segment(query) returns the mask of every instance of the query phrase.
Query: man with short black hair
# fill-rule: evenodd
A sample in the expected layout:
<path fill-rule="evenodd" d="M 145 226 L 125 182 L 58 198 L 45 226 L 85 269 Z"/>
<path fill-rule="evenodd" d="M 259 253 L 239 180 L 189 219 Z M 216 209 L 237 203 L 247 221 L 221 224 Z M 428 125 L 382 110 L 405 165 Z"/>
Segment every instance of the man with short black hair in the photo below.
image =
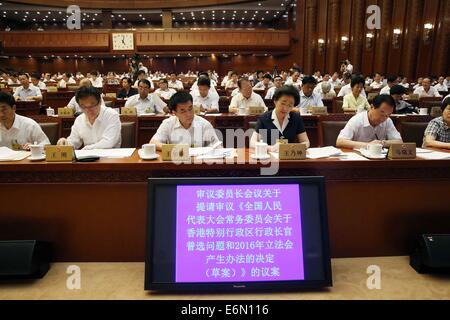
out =
<path fill-rule="evenodd" d="M 193 101 L 193 106 L 199 106 L 202 112 L 219 112 L 219 97 L 210 93 L 210 79 L 204 77 L 200 77 L 197 83 L 198 88 L 199 89 L 192 93 Z"/>
<path fill-rule="evenodd" d="M 300 112 L 306 115 L 308 106 L 316 106 L 320 107 L 324 106 L 323 102 L 320 96 L 314 93 L 314 89 L 317 84 L 317 80 L 311 76 L 307 76 L 303 78 L 300 93 L 300 103 L 295 110 Z"/>
<path fill-rule="evenodd" d="M 271 100 L 274 94 L 276 89 L 281 88 L 283 84 L 283 81 L 281 76 L 275 76 L 274 79 L 274 86 L 273 86 L 270 88 L 268 90 L 266 94 L 265 99 Z"/>
<path fill-rule="evenodd" d="M 416 107 L 414 107 L 410 104 L 403 100 L 403 96 L 407 93 L 407 91 L 405 87 L 401 85 L 394 85 L 390 90 L 390 94 L 393 98 L 395 100 L 396 106 L 394 113 L 399 114 L 403 114 L 418 113 L 418 111 Z"/>
<path fill-rule="evenodd" d="M 45 90 L 47 89 L 46 84 L 42 81 L 41 81 L 39 73 L 35 72 L 31 74 L 30 79 L 31 79 L 31 83 L 36 87 L 37 87 L 41 90 Z"/>
<path fill-rule="evenodd" d="M 40 101 L 42 100 L 42 96 L 41 92 L 39 88 L 30 83 L 28 74 L 24 73 L 20 73 L 19 76 L 19 80 L 22 85 L 16 89 L 15 93 L 14 94 L 14 98 L 17 100 L 28 101 L 32 100 L 36 101 Z"/>
<path fill-rule="evenodd" d="M 140 80 L 147 80 L 149 81 L 150 89 L 154 89 L 154 86 L 153 81 L 147 79 L 147 75 L 144 70 L 139 70 L 137 73 L 137 79 L 134 84 L 133 87 L 138 88 Z"/>
<path fill-rule="evenodd" d="M 15 104 L 16 102 L 13 96 L 7 92 L 0 92 L 0 147 L 7 147 L 16 150 L 29 150 L 29 145 L 35 143 L 42 145 L 50 144 L 49 140 L 37 122 L 30 118 L 19 115 L 15 113 L 16 109 Z"/>
<path fill-rule="evenodd" d="M 177 91 L 183 90 L 184 88 L 183 84 L 179 79 L 178 81 L 177 76 L 175 72 L 171 72 L 169 77 L 168 86 L 168 87 L 176 90 Z"/>
<path fill-rule="evenodd" d="M 363 112 L 357 114 L 350 119 L 344 129 L 340 133 L 337 139 L 336 146 L 342 148 L 364 148 L 370 144 L 382 144 L 384 148 L 389 146 L 393 143 L 401 143 L 402 139 L 400 134 L 395 127 L 392 121 L 389 117 L 393 112 L 395 108 L 395 101 L 390 95 L 379 95 L 373 99 L 371 110 Z"/>
<path fill-rule="evenodd" d="M 139 93 L 135 95 L 130 97 L 125 104 L 125 107 L 135 107 L 138 115 L 143 115 L 141 114 L 148 113 L 163 114 L 168 112 L 167 105 L 159 96 L 154 93 L 150 93 L 150 80 L 144 79 L 139 81 L 138 88 Z"/>
<path fill-rule="evenodd" d="M 121 144 L 121 124 L 119 114 L 111 108 L 109 108 L 102 104 L 101 95 L 99 91 L 92 86 L 82 86 L 77 91 L 75 96 L 78 103 L 83 114 L 77 117 L 72 127 L 70 136 L 67 138 L 62 138 L 58 140 L 58 145 L 72 145 L 76 150 L 83 146 L 83 150 L 102 149 L 119 148 Z"/>
<path fill-rule="evenodd" d="M 168 87 L 168 81 L 165 79 L 160 79 L 158 85 L 159 87 L 156 91 L 155 89 L 155 94 L 159 96 L 159 97 L 163 99 L 168 100 L 176 93 L 176 90 Z"/>
<path fill-rule="evenodd" d="M 392 94 L 390 92 L 391 88 L 397 85 L 398 83 L 398 77 L 393 75 L 389 75 L 387 78 L 387 86 L 383 87 L 380 91 L 380 94 L 384 94 L 388 95 Z"/>
<path fill-rule="evenodd" d="M 199 116 L 195 115 L 193 107 L 193 98 L 189 93 L 183 92 L 178 92 L 173 95 L 169 101 L 169 108 L 174 116 L 164 120 L 159 127 L 156 133 L 149 142 L 156 144 L 157 150 L 162 150 L 162 144 L 186 144 L 192 147 L 205 147 L 214 144 L 219 141 L 216 133 L 210 122 Z"/>
<path fill-rule="evenodd" d="M 270 88 L 273 87 L 272 77 L 270 74 L 266 73 L 263 77 L 262 80 L 254 85 L 253 90 L 265 90 Z"/>

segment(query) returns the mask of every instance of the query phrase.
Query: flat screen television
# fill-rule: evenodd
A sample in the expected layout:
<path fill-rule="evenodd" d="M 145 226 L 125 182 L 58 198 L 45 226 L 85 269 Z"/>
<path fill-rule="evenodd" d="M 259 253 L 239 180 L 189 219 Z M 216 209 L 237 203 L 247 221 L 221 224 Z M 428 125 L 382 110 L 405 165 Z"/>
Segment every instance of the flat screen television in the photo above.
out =
<path fill-rule="evenodd" d="M 226 178 L 150 178 L 148 182 L 148 209 L 145 277 L 145 290 L 169 291 L 174 290 L 186 291 L 213 290 L 277 290 L 324 287 L 332 286 L 332 280 L 329 247 L 325 185 L 323 177 L 230 177 Z"/>

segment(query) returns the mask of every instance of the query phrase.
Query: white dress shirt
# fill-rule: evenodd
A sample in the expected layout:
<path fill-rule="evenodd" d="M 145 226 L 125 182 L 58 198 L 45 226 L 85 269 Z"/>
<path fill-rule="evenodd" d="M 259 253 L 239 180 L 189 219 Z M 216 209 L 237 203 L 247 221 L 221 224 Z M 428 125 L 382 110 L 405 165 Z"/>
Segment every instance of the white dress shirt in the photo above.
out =
<path fill-rule="evenodd" d="M 44 90 L 47 89 L 46 85 L 43 81 L 39 81 L 37 86 L 40 90 Z"/>
<path fill-rule="evenodd" d="M 239 94 L 240 92 L 239 88 L 235 88 L 231 93 L 231 97 L 233 97 Z"/>
<path fill-rule="evenodd" d="M 379 89 L 383 87 L 385 85 L 381 82 L 377 82 L 375 81 L 371 83 L 370 86 L 375 89 Z"/>
<path fill-rule="evenodd" d="M 21 101 L 22 100 L 28 100 L 28 97 L 37 97 L 35 96 L 42 98 L 42 96 L 41 92 L 39 88 L 30 83 L 28 89 L 26 89 L 22 86 L 19 87 L 15 90 L 14 97 L 19 97 Z"/>
<path fill-rule="evenodd" d="M 444 84 L 442 84 L 442 85 L 438 83 L 439 84 L 437 84 L 433 87 L 438 91 L 448 91 L 448 87 Z"/>
<path fill-rule="evenodd" d="M 183 90 L 184 88 L 183 83 L 179 80 L 175 80 L 173 83 L 170 79 L 168 82 L 168 87 L 176 90 Z"/>
<path fill-rule="evenodd" d="M 260 106 L 265 108 L 265 111 L 269 110 L 268 109 L 265 104 L 263 99 L 259 94 L 252 92 L 251 96 L 248 99 L 244 97 L 241 93 L 238 94 L 232 98 L 230 103 L 229 110 L 230 110 L 235 107 L 239 110 L 239 114 L 248 114 L 249 110 L 248 109 L 251 105 L 252 107 L 256 106 Z"/>
<path fill-rule="evenodd" d="M 414 94 L 418 94 L 419 96 L 419 98 L 426 97 L 441 97 L 441 96 L 437 90 L 433 87 L 431 86 L 428 91 L 428 92 L 422 87 L 424 86 L 420 86 L 414 90 Z"/>
<path fill-rule="evenodd" d="M 153 93 L 149 93 L 145 99 L 141 99 L 140 94 L 134 95 L 128 98 L 126 104 L 125 102 L 125 107 L 135 107 L 138 115 L 145 113 L 148 108 L 152 111 L 149 111 L 157 114 L 160 113 L 165 113 L 164 108 L 168 105 L 163 101 L 162 101 L 160 97 Z"/>
<path fill-rule="evenodd" d="M 409 83 L 400 83 L 400 85 L 401 85 L 407 89 L 410 87 Z"/>
<path fill-rule="evenodd" d="M 5 128 L 3 124 L 0 123 L 0 146 L 5 147 L 12 148 L 12 145 L 16 143 L 22 145 L 27 143 L 34 144 L 35 141 L 37 144 L 44 145 L 50 144 L 49 140 L 37 122 L 30 118 L 15 114 L 15 118 L 12 127 L 8 129 Z"/>
<path fill-rule="evenodd" d="M 292 85 L 298 88 L 300 88 L 302 85 L 302 80 L 301 82 L 300 78 L 295 82 L 293 82 L 292 78 L 288 78 L 290 79 L 286 80 L 285 85 Z"/>
<path fill-rule="evenodd" d="M 12 79 L 8 79 L 8 85 L 11 85 L 20 84 L 20 82 L 21 81 L 17 80 L 14 82 Z"/>
<path fill-rule="evenodd" d="M 390 95 L 390 91 L 391 87 L 390 89 L 389 85 L 388 85 L 384 87 L 380 90 L 380 95 L 387 94 L 385 95 Z"/>
<path fill-rule="evenodd" d="M 77 117 L 72 127 L 70 136 L 67 139 L 70 144 L 74 146 L 75 149 L 79 149 L 84 144 L 84 150 L 101 149 L 120 148 L 121 142 L 121 124 L 119 114 L 111 108 L 102 105 L 101 108 L 100 113 L 94 122 L 94 124 L 91 124 L 84 113 Z"/>
<path fill-rule="evenodd" d="M 205 97 L 202 97 L 197 91 L 192 95 L 193 97 L 193 105 L 198 106 L 202 106 L 205 108 L 209 109 L 210 108 L 219 111 L 219 97 L 209 94 Z"/>
<path fill-rule="evenodd" d="M 155 140 L 163 144 L 185 144 L 196 147 L 204 147 L 215 143 L 219 140 L 215 131 L 210 122 L 201 117 L 194 115 L 194 117 L 190 129 L 185 129 L 179 121 L 178 117 L 174 116 L 164 120 L 159 127 L 156 133 L 151 140 Z"/>
<path fill-rule="evenodd" d="M 306 113 L 307 111 L 307 107 L 310 106 L 317 106 L 321 107 L 324 106 L 321 96 L 313 93 L 308 97 L 304 94 L 302 90 L 300 90 L 300 102 L 298 106 L 297 107 L 301 110 Z"/>
<path fill-rule="evenodd" d="M 61 88 L 66 88 L 68 84 L 76 84 L 76 82 L 73 78 L 69 78 L 69 80 L 67 82 L 63 79 L 60 80 L 58 84 L 58 87 Z"/>
<path fill-rule="evenodd" d="M 153 92 L 156 94 L 160 97 L 165 99 L 168 100 L 176 93 L 176 90 L 171 88 L 169 88 L 166 90 L 162 90 L 159 88 Z"/>
<path fill-rule="evenodd" d="M 266 89 L 266 85 L 265 87 L 264 83 L 261 81 L 259 82 L 253 86 L 253 90 L 264 90 Z M 269 82 L 268 86 L 267 87 L 268 88 L 274 87 L 273 82 Z"/>
<path fill-rule="evenodd" d="M 346 84 L 348 85 L 343 86 L 340 90 L 337 96 L 340 97 L 345 97 L 343 96 L 347 95 L 352 92 L 351 84 Z M 360 94 L 366 98 L 367 98 L 367 96 L 365 91 L 364 88 Z"/>
<path fill-rule="evenodd" d="M 270 88 L 269 88 L 264 99 L 270 99 L 270 100 L 272 99 L 276 89 L 278 89 L 274 86 Z"/>
<path fill-rule="evenodd" d="M 90 79 L 93 87 L 98 88 L 102 88 L 103 86 L 103 80 L 102 78 L 98 76 L 94 81 L 92 78 Z"/>
<path fill-rule="evenodd" d="M 378 126 L 374 127 L 370 124 L 368 117 L 368 112 L 366 111 L 357 114 L 350 119 L 346 125 L 341 131 L 338 138 L 342 138 L 354 141 L 365 142 L 370 142 L 376 140 L 402 140 L 401 136 L 395 127 L 391 119 L 389 118 Z"/>
<path fill-rule="evenodd" d="M 328 82 L 332 85 L 332 89 L 334 89 L 336 87 L 342 87 L 343 83 L 340 79 L 338 79 L 334 81 L 331 78 Z"/>
<path fill-rule="evenodd" d="M 225 87 L 225 84 L 226 86 L 228 79 L 229 81 L 228 77 L 229 76 L 225 76 L 222 81 L 221 84 L 221 86 Z"/>
<path fill-rule="evenodd" d="M 346 68 L 346 71 L 350 73 L 351 75 L 353 73 L 353 69 L 354 69 L 352 64 L 349 63 Z"/>

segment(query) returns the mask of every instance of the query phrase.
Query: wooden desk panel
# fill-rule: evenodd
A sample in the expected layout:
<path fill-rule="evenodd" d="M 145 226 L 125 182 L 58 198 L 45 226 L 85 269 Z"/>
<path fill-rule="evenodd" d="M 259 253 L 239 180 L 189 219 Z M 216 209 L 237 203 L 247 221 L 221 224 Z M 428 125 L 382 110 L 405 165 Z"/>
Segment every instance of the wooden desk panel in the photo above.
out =
<path fill-rule="evenodd" d="M 103 159 L 96 163 L 61 163 L 31 162 L 27 160 L 11 163 L 0 163 L 0 192 L 3 201 L 0 207 L 0 240 L 11 239 L 39 239 L 54 241 L 56 261 L 143 261 L 145 253 L 145 227 L 147 204 L 147 179 L 154 177 L 237 176 L 259 176 L 262 164 L 248 162 L 229 164 L 211 164 L 199 163 L 178 165 L 168 162 L 139 160 L 136 153 L 129 159 Z M 327 160 L 286 161 L 278 162 L 280 176 L 325 176 L 326 180 L 331 250 L 333 257 L 352 257 L 408 254 L 410 241 L 419 233 L 448 233 L 450 229 L 450 218 L 445 190 L 450 190 L 450 161 L 405 160 L 353 161 Z"/>

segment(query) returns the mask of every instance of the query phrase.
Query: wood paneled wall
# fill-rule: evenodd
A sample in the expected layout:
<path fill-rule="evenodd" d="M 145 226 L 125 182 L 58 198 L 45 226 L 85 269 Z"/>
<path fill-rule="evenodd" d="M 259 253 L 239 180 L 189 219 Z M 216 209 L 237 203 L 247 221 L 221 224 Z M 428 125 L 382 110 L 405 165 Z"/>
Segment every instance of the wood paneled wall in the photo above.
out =
<path fill-rule="evenodd" d="M 297 62 L 307 74 L 317 70 L 333 72 L 339 68 L 341 61 L 348 58 L 354 66 L 355 71 L 370 74 L 377 72 L 385 74 L 402 74 L 410 78 L 427 75 L 433 75 L 450 74 L 450 0 L 297 0 L 296 14 L 295 36 L 299 39 L 299 43 L 293 45 L 292 62 Z M 381 10 L 381 30 L 368 30 L 366 22 L 369 16 L 366 11 L 369 5 L 378 5 Z M 423 41 L 424 26 L 427 22 L 433 25 L 430 41 Z M 398 47 L 393 46 L 393 31 L 396 27 L 401 30 Z M 366 46 L 366 34 L 370 32 L 374 35 L 371 46 Z M 341 48 L 341 36 L 346 36 L 349 40 L 345 48 Z M 325 43 L 324 50 L 319 52 L 318 39 L 324 39 Z"/>

